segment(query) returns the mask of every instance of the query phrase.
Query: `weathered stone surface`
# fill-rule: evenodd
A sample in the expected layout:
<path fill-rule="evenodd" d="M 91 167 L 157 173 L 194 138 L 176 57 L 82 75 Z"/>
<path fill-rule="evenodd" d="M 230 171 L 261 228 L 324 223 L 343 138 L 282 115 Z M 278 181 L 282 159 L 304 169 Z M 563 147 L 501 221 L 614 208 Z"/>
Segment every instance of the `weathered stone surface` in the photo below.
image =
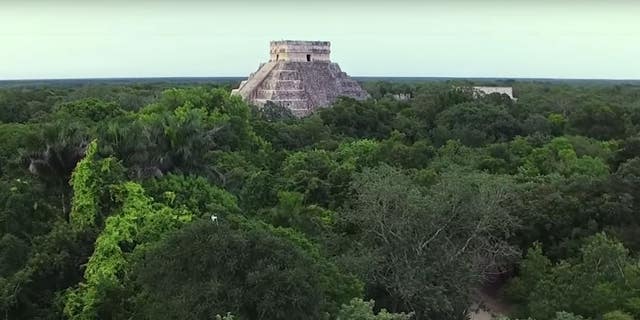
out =
<path fill-rule="evenodd" d="M 513 91 L 513 87 L 502 87 L 480 86 L 474 86 L 473 88 L 473 92 L 475 96 L 481 96 L 495 93 L 508 95 L 512 100 L 517 100 L 514 96 Z"/>
<path fill-rule="evenodd" d="M 346 96 L 361 100 L 368 98 L 368 93 L 361 88 L 359 84 L 342 71 L 338 64 L 330 62 L 330 43 L 321 41 L 272 41 L 270 48 L 270 61 L 261 65 L 259 69 L 254 73 L 236 89 L 231 93 L 240 95 L 246 100 L 258 106 L 262 106 L 269 101 L 288 108 L 297 116 L 301 117 L 309 114 L 318 108 L 328 106 L 341 96 Z"/>

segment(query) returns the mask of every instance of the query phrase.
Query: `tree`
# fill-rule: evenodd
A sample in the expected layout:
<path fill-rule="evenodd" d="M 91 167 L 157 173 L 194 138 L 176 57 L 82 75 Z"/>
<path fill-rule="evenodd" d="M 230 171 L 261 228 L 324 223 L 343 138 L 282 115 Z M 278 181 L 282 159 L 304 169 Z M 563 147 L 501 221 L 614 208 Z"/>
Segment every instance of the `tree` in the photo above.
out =
<path fill-rule="evenodd" d="M 634 318 L 630 314 L 617 310 L 606 313 L 606 314 L 603 315 L 602 319 L 605 320 L 633 320 Z"/>
<path fill-rule="evenodd" d="M 528 135 L 539 134 L 546 135 L 550 135 L 553 133 L 555 124 L 546 117 L 540 114 L 533 114 L 526 119 L 523 124 L 523 132 Z"/>
<path fill-rule="evenodd" d="M 138 256 L 131 280 L 142 289 L 136 299 L 135 314 L 143 318 L 160 319 L 201 319 L 213 314 L 223 314 L 229 311 L 240 319 L 323 319 L 326 312 L 336 312 L 331 305 L 339 300 L 345 303 L 359 293 L 352 283 L 337 274 L 313 252 L 313 245 L 283 229 L 277 230 L 264 224 L 223 220 L 218 223 L 204 220 L 193 223 Z"/>
<path fill-rule="evenodd" d="M 417 318 L 461 319 L 465 314 L 468 306 L 470 290 L 481 283 L 490 272 L 496 272 L 504 261 L 517 252 L 504 241 L 514 229 L 515 221 L 502 206 L 509 196 L 508 180 L 492 180 L 485 176 L 446 175 L 427 192 L 421 191 L 409 178 L 394 168 L 385 165 L 357 175 L 352 186 L 356 196 L 344 213 L 345 221 L 356 230 L 354 236 L 356 243 L 352 254 L 360 258 L 355 260 L 361 266 L 369 266 L 362 272 L 370 291 L 376 287 L 384 293 L 375 300 L 393 311 L 414 311 Z"/>
<path fill-rule="evenodd" d="M 521 173 L 527 176 L 531 176 L 544 175 L 556 173 L 569 177 L 569 176 L 582 175 L 595 177 L 608 175 L 609 169 L 605 162 L 599 158 L 586 155 L 578 156 L 574 148 L 568 139 L 564 137 L 555 138 L 550 142 L 540 148 L 533 149 L 526 158 L 523 165 L 518 169 Z"/>
<path fill-rule="evenodd" d="M 20 266 L 13 264 L 20 261 L 20 255 L 24 255 L 26 252 L 10 257 L 13 262 L 5 266 L 20 267 L 14 272 L 5 276 L 0 275 L 0 312 L 6 319 L 54 319 L 62 317 L 59 298 L 64 291 L 78 283 L 82 278 L 82 273 L 79 266 L 85 264 L 93 249 L 92 245 L 95 238 L 91 231 L 73 229 L 67 222 L 58 220 L 52 223 L 51 229 L 48 233 L 34 237 L 27 259 Z"/>
<path fill-rule="evenodd" d="M 375 314 L 373 310 L 374 305 L 374 301 L 365 301 L 356 297 L 347 305 L 343 305 L 335 320 L 409 320 L 414 315 L 410 313 L 408 314 L 402 313 L 396 314 L 390 313 L 385 309 L 381 309 L 379 313 Z"/>
<path fill-rule="evenodd" d="M 619 149 L 615 151 L 615 155 L 612 158 L 613 167 L 617 169 L 620 164 L 628 160 L 636 157 L 640 157 L 640 134 L 635 136 L 629 137 L 622 142 Z"/>
<path fill-rule="evenodd" d="M 316 238 L 321 237 L 329 233 L 328 230 L 335 222 L 335 213 L 315 205 L 304 206 L 303 201 L 303 195 L 295 192 L 283 192 L 278 192 L 278 205 L 264 213 L 264 219 L 275 226 L 292 228 L 303 233 L 311 238 Z"/>
<path fill-rule="evenodd" d="M 88 145 L 88 141 L 83 128 L 71 123 L 59 122 L 54 125 L 45 127 L 41 133 L 41 140 L 44 146 L 39 146 L 41 151 L 32 153 L 29 157 L 29 171 L 40 178 L 51 186 L 60 191 L 60 199 L 63 216 L 66 218 L 69 214 L 70 210 L 69 208 L 71 189 L 69 185 L 69 180 L 76 165 L 84 156 Z"/>
<path fill-rule="evenodd" d="M 95 122 L 105 121 L 106 119 L 117 117 L 124 114 L 124 111 L 115 103 L 102 101 L 95 98 L 86 99 L 70 102 L 59 105 L 56 109 L 55 114 L 59 117 L 90 121 Z"/>
<path fill-rule="evenodd" d="M 570 124 L 578 134 L 603 140 L 623 138 L 625 131 L 625 116 L 621 108 L 614 106 L 601 105 L 589 102 L 570 116 Z"/>
<path fill-rule="evenodd" d="M 439 114 L 436 120 L 437 128 L 434 139 L 435 140 L 442 143 L 449 139 L 460 140 L 463 144 L 471 146 L 479 146 L 488 143 L 495 142 L 506 141 L 517 135 L 521 132 L 520 125 L 508 112 L 504 105 L 494 105 L 477 102 L 468 102 L 452 106 Z"/>
<path fill-rule="evenodd" d="M 359 101 L 349 98 L 341 98 L 331 106 L 333 107 L 320 110 L 319 115 L 323 122 L 330 127 L 336 132 L 343 135 L 361 138 L 382 138 L 388 135 L 391 131 L 391 123 L 393 119 L 393 112 L 387 108 L 387 106 L 381 103 L 372 103 L 372 101 Z"/>
<path fill-rule="evenodd" d="M 130 272 L 130 256 L 138 250 L 142 250 L 145 246 L 159 240 L 168 233 L 177 229 L 187 222 L 191 220 L 192 216 L 190 212 L 183 210 L 174 210 L 165 206 L 154 205 L 151 198 L 145 195 L 141 185 L 131 182 L 127 182 L 120 186 L 119 192 L 115 195 L 122 205 L 119 214 L 110 216 L 106 219 L 104 228 L 96 240 L 94 252 L 89 259 L 84 274 L 84 281 L 75 288 L 66 292 L 64 299 L 64 313 L 68 318 L 79 320 L 102 318 L 113 318 L 125 312 L 127 305 L 123 305 L 123 298 L 128 295 L 125 285 L 125 280 Z"/>
<path fill-rule="evenodd" d="M 7 123 L 25 123 L 32 119 L 38 118 L 38 116 L 50 112 L 55 104 L 62 100 L 68 89 L 64 88 L 49 88 L 43 87 L 35 88 L 17 87 L 15 88 L 2 88 L 0 91 L 0 122 Z"/>
<path fill-rule="evenodd" d="M 185 209 L 194 214 L 194 216 L 209 219 L 211 215 L 220 216 L 222 217 L 228 214 L 235 214 L 239 213 L 238 202 L 235 196 L 225 190 L 213 185 L 201 176 L 168 174 L 162 177 L 148 180 L 145 186 L 145 191 L 157 201 L 178 210 Z"/>
<path fill-rule="evenodd" d="M 543 256 L 541 249 L 537 247 L 529 251 L 523 264 L 520 276 L 514 279 L 511 283 L 509 292 L 512 297 L 523 303 L 523 314 L 539 319 L 548 319 L 558 311 L 566 311 L 590 317 L 599 317 L 617 319 L 629 319 L 621 311 L 637 311 L 630 305 L 640 296 L 640 268 L 635 260 L 630 258 L 628 250 L 617 241 L 610 238 L 605 233 L 599 233 L 591 238 L 583 245 L 577 258 L 563 261 L 553 264 Z"/>
<path fill-rule="evenodd" d="M 0 176 L 7 176 L 22 177 L 24 174 L 24 168 L 21 157 L 24 149 L 28 146 L 29 139 L 37 130 L 33 124 L 23 124 L 9 123 L 7 124 L 0 124 L 0 141 L 3 141 L 0 145 Z"/>
<path fill-rule="evenodd" d="M 125 170 L 115 158 L 98 159 L 98 146 L 97 141 L 93 140 L 87 147 L 85 157 L 78 163 L 71 176 L 70 184 L 73 189 L 73 198 L 71 202 L 71 210 L 68 221 L 76 228 L 81 229 L 93 228 L 102 224 L 103 220 L 113 207 L 110 206 L 111 198 L 110 187 L 115 184 L 120 183 L 123 179 Z"/>
<path fill-rule="evenodd" d="M 247 210 L 250 212 L 257 211 L 262 208 L 272 207 L 276 205 L 278 201 L 278 191 L 284 188 L 284 182 L 281 177 L 266 170 L 261 170 L 250 175 L 244 182 L 239 197 L 241 199 L 240 204 L 243 205 L 243 209 Z"/>
<path fill-rule="evenodd" d="M 282 168 L 283 174 L 290 189 L 305 194 L 305 200 L 309 203 L 314 203 L 326 206 L 332 201 L 331 194 L 331 189 L 336 187 L 332 183 L 331 178 L 335 176 L 331 175 L 337 169 L 337 164 L 332 158 L 332 154 L 324 150 L 313 150 L 311 151 L 303 151 L 291 154 L 285 161 Z"/>
<path fill-rule="evenodd" d="M 212 153 L 216 151 L 236 151 L 247 150 L 255 153 L 264 146 L 263 141 L 256 136 L 249 122 L 250 116 L 249 107 L 236 97 L 230 97 L 227 92 L 219 90 L 208 90 L 200 87 L 187 89 L 174 89 L 164 92 L 158 103 L 147 106 L 134 115 L 114 122 L 109 122 L 102 132 L 105 150 L 110 150 L 130 168 L 134 175 L 141 178 L 158 177 L 171 172 L 187 173 L 195 173 L 213 178 L 221 174 L 210 164 L 214 161 Z"/>
<path fill-rule="evenodd" d="M 29 247 L 25 241 L 16 237 L 8 233 L 0 238 L 0 277 L 4 278 L 10 276 L 20 269 L 21 269 L 27 259 L 29 252 Z"/>
<path fill-rule="evenodd" d="M 262 107 L 258 109 L 258 115 L 266 121 L 284 121 L 291 120 L 295 119 L 295 117 L 289 108 L 276 104 L 271 101 L 267 101 L 267 103 Z"/>
<path fill-rule="evenodd" d="M 297 119 L 285 108 L 269 104 L 259 110 L 229 94 L 229 85 L 182 83 L 104 83 L 96 84 L 2 83 L 0 91 L 0 319 L 140 319 L 159 318 L 252 319 L 257 318 L 406 319 L 410 311 L 416 319 L 457 319 L 466 316 L 470 293 L 485 280 L 515 276 L 506 293 L 516 306 L 513 317 L 564 320 L 640 319 L 640 274 L 637 257 L 640 250 L 640 136 L 640 87 L 631 84 L 492 81 L 518 90 L 518 102 L 499 95 L 475 97 L 469 88 L 480 83 L 459 80 L 428 82 L 366 82 L 373 98 L 362 102 L 344 98 L 306 118 Z M 513 262 L 518 251 L 530 249 L 521 263 Z"/>
<path fill-rule="evenodd" d="M 585 320 L 585 318 L 581 316 L 572 314 L 572 313 L 565 312 L 561 311 L 563 312 L 557 312 L 554 317 L 553 320 Z M 512 318 L 504 317 L 500 317 L 496 320 L 509 320 Z M 525 320 L 535 320 L 530 317 Z M 526 319 L 521 319 L 524 320 Z"/>

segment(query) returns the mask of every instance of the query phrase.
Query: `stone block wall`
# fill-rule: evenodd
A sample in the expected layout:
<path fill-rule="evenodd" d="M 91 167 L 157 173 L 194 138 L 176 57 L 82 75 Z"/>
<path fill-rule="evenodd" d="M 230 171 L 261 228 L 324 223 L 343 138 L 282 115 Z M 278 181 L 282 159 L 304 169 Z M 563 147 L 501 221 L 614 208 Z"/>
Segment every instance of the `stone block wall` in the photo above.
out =
<path fill-rule="evenodd" d="M 270 62 L 279 61 L 311 62 L 314 61 L 330 61 L 330 42 L 326 41 L 296 41 L 287 40 L 283 41 L 272 41 L 270 44 Z"/>

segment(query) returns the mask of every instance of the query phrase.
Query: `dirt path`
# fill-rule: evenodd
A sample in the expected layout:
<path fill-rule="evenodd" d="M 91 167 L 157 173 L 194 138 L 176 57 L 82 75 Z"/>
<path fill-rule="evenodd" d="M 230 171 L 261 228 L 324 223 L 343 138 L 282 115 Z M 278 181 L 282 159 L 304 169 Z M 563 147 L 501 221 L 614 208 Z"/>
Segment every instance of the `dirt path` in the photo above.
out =
<path fill-rule="evenodd" d="M 497 316 L 509 314 L 510 306 L 502 301 L 491 295 L 484 292 L 479 292 L 476 298 L 476 302 L 472 305 L 469 316 L 470 316 L 470 320 L 491 320 L 496 318 Z"/>

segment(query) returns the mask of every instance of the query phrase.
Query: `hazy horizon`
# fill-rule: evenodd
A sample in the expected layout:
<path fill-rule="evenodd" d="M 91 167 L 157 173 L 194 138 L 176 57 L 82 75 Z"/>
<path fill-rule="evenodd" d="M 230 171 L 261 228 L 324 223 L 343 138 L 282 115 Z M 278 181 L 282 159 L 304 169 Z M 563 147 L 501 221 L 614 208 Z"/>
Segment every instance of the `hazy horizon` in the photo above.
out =
<path fill-rule="evenodd" d="M 637 14 L 640 4 L 622 0 L 600 3 L 593 1 L 510 1 L 426 1 L 399 1 L 386 3 L 375 1 L 300 3 L 287 1 L 211 3 L 187 0 L 182 2 L 156 1 L 130 3 L 115 1 L 105 4 L 94 2 L 75 3 L 58 1 L 6 2 L 0 5 L 0 80 L 47 79 L 193 77 L 245 77 L 268 59 L 269 40 L 291 39 L 302 40 L 327 40 L 332 42 L 332 60 L 340 64 L 344 72 L 360 77 L 530 78 L 575 79 L 640 79 L 640 65 L 636 62 L 640 54 L 640 23 Z"/>

